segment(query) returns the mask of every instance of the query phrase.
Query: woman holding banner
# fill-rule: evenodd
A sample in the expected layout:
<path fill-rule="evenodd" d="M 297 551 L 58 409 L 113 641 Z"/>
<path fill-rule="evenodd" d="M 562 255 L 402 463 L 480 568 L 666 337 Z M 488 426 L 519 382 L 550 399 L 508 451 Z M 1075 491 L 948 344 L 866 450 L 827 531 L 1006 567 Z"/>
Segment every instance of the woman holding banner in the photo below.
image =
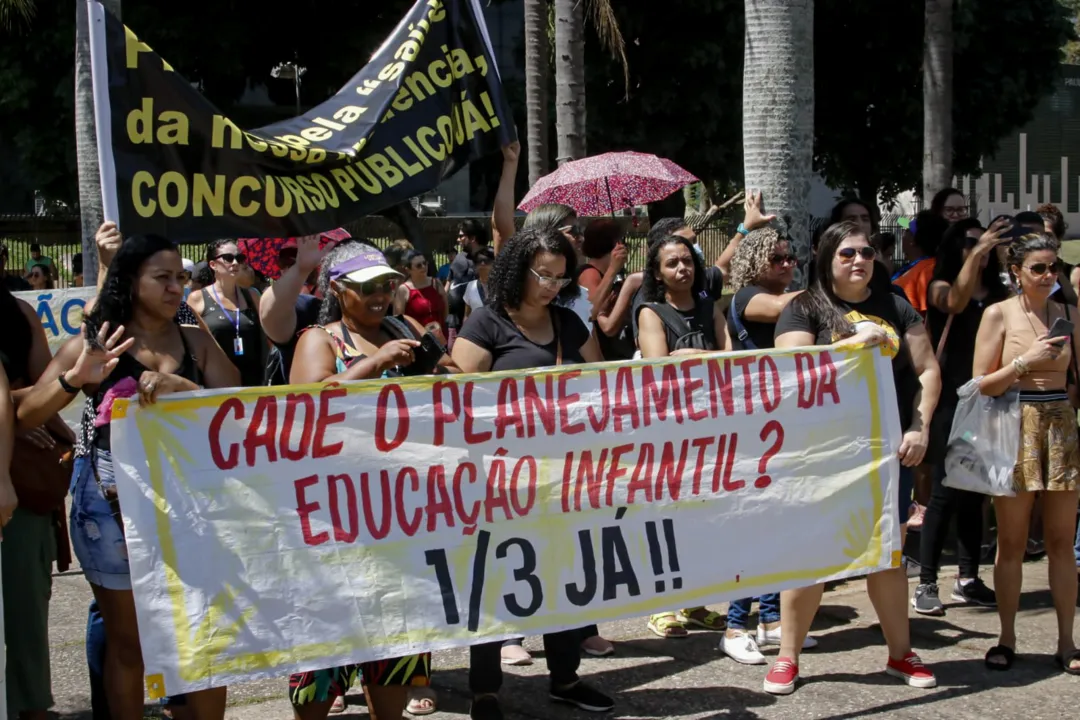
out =
<path fill-rule="evenodd" d="M 179 252 L 169 240 L 154 236 L 135 236 L 124 240 L 110 266 L 94 308 L 87 314 L 82 335 L 65 343 L 18 408 L 19 423 L 25 427 L 35 427 L 71 403 L 81 390 L 87 398 L 73 472 L 70 523 L 73 546 L 106 623 L 105 682 L 111 716 L 119 720 L 140 720 L 143 716 L 143 665 L 121 516 L 112 463 L 109 422 L 114 399 L 137 395 L 140 404 L 152 404 L 159 395 L 198 389 L 236 387 L 239 375 L 210 336 L 197 327 L 179 326 L 176 316 L 183 297 L 184 270 Z M 225 706 L 225 687 L 187 694 L 186 705 L 176 709 L 176 717 L 222 718 Z"/>
<path fill-rule="evenodd" d="M 465 373 L 528 369 L 603 360 L 596 341 L 576 313 L 555 302 L 575 297 L 579 291 L 573 280 L 577 264 L 576 255 L 567 237 L 557 229 L 525 229 L 512 236 L 498 254 L 488 282 L 488 300 L 486 306 L 472 312 L 458 336 L 452 353 L 455 364 Z M 580 681 L 577 674 L 583 630 L 570 630 L 544 635 L 543 639 L 549 673 L 551 699 L 594 712 L 607 712 L 615 706 L 611 698 Z M 470 715 L 475 720 L 501 720 L 503 714 L 497 696 L 503 678 L 500 666 L 501 642 L 479 644 L 471 647 L 469 683 L 474 697 Z"/>
<path fill-rule="evenodd" d="M 822 235 L 816 259 L 816 278 L 811 288 L 786 306 L 775 329 L 775 347 L 786 348 L 833 344 L 881 344 L 891 356 L 903 437 L 897 454 L 901 463 L 899 509 L 903 521 L 912 496 L 912 469 L 921 463 L 927 447 L 930 422 L 940 391 L 939 370 L 923 320 L 907 301 L 892 292 L 888 278 L 874 274 L 876 253 L 865 230 L 850 221 L 831 225 Z M 936 678 L 911 649 L 907 605 L 907 578 L 901 566 L 867 576 L 867 591 L 878 615 L 889 653 L 885 672 L 916 688 L 936 687 Z M 766 693 L 791 694 L 799 678 L 799 653 L 821 601 L 824 585 L 781 592 L 781 639 L 779 656 L 763 682 Z"/>
<path fill-rule="evenodd" d="M 431 332 L 412 317 L 389 314 L 401 275 L 389 265 L 381 251 L 369 244 L 349 239 L 336 246 L 322 262 L 317 289 L 323 298 L 318 325 L 303 332 L 297 344 L 290 376 L 292 385 L 401 376 L 405 372 L 427 375 L 452 365 L 448 356 L 432 357 L 421 350 L 423 337 Z M 342 697 L 360 676 L 370 714 L 377 720 L 398 719 L 404 709 L 417 716 L 435 712 L 435 695 L 427 689 L 430 681 L 430 652 L 414 656 L 382 660 L 294 674 L 290 679 L 290 696 L 297 720 L 324 720 L 338 697 Z"/>

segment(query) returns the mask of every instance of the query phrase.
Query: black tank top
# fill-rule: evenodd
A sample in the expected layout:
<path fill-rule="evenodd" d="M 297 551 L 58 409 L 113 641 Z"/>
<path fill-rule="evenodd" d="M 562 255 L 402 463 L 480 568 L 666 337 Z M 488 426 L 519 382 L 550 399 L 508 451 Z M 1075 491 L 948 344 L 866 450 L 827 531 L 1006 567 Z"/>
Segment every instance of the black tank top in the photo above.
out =
<path fill-rule="evenodd" d="M 131 353 L 125 352 L 118 359 L 117 365 L 107 378 L 101 383 L 93 397 L 93 409 L 99 408 L 108 390 L 125 378 L 134 378 L 137 382 L 143 373 L 151 370 L 135 358 Z M 180 367 L 173 373 L 198 385 L 202 385 L 202 376 L 194 356 L 191 352 L 181 328 L 177 326 L 183 347 L 183 357 Z M 109 451 L 111 447 L 110 425 L 95 428 L 93 443 L 99 449 Z M 86 414 L 83 415 L 84 433 L 90 428 L 85 427 L 87 420 Z"/>
<path fill-rule="evenodd" d="M 240 290 L 247 305 L 246 309 L 237 312 L 225 310 L 217 301 L 216 292 L 212 287 L 202 289 L 204 306 L 201 316 L 217 343 L 240 372 L 242 387 L 262 386 L 264 379 L 266 342 L 251 297 L 246 290 Z M 242 354 L 236 354 L 236 341 L 238 337 L 242 344 Z"/>

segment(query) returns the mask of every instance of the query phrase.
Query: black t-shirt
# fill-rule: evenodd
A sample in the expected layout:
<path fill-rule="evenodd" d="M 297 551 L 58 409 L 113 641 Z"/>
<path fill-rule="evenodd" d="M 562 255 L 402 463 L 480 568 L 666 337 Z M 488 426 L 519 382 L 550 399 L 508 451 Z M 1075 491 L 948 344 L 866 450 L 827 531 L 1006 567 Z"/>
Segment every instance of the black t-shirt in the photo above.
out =
<path fill-rule="evenodd" d="M 703 290 L 699 294 L 700 299 L 708 298 L 715 302 L 721 299 L 723 292 L 723 272 L 717 267 L 713 265 L 705 267 L 705 281 Z M 634 337 L 638 337 L 637 319 L 640 308 L 646 302 L 643 292 L 643 284 L 636 292 L 631 303 L 631 309 L 632 329 Z"/>
<path fill-rule="evenodd" d="M 939 362 L 941 367 L 942 385 L 940 405 L 955 405 L 957 398 L 955 392 L 973 377 L 973 365 L 976 336 L 985 309 L 994 302 L 989 296 L 981 300 L 971 299 L 963 311 L 954 316 Z M 927 322 L 931 336 L 932 346 L 937 349 L 949 316 L 930 304 L 928 311 Z"/>
<path fill-rule="evenodd" d="M 539 345 L 526 338 L 511 320 L 495 310 L 486 306 L 471 312 L 457 338 L 465 339 L 492 354 L 492 371 L 527 369 L 556 365 L 558 341 L 562 343 L 562 364 L 574 364 L 584 362 L 580 349 L 587 343 L 590 336 L 589 330 L 573 310 L 553 305 L 549 307 L 558 323 L 558 337 L 546 345 Z"/>
<path fill-rule="evenodd" d="M 883 328 L 889 337 L 889 351 L 894 354 L 892 361 L 901 425 L 906 430 L 912 423 L 914 397 L 919 388 L 919 382 L 904 335 L 909 330 L 922 323 L 923 319 L 907 300 L 889 292 L 880 294 L 871 294 L 870 298 L 860 303 L 842 303 L 840 310 L 857 331 L 863 323 L 872 323 Z M 811 332 L 815 337 L 815 344 L 827 345 L 842 338 L 832 336 L 823 318 L 808 316 L 803 294 L 787 305 L 778 320 L 775 331 L 776 338 L 791 331 Z"/>
<path fill-rule="evenodd" d="M 774 347 L 774 338 L 775 324 L 748 320 L 745 315 L 747 307 L 753 297 L 767 291 L 759 286 L 754 285 L 738 289 L 733 298 L 730 307 L 730 317 L 737 315 L 750 340 L 756 349 L 766 349 Z M 734 350 L 748 349 L 744 343 L 738 338 L 737 322 L 729 321 L 729 330 Z"/>

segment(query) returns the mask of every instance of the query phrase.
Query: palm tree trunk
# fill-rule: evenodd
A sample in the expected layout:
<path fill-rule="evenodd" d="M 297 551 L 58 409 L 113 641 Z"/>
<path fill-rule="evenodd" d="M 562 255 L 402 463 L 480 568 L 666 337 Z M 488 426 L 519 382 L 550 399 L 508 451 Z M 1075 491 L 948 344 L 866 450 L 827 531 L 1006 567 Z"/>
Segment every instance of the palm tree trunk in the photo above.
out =
<path fill-rule="evenodd" d="M 548 32 L 548 0 L 525 0 L 525 58 L 527 125 L 527 142 L 529 181 L 531 187 L 549 170 L 548 135 L 548 87 L 550 71 Z"/>
<path fill-rule="evenodd" d="M 558 138 L 558 164 L 586 157 L 586 108 L 584 66 L 584 0 L 554 0 L 556 27 L 556 126 Z"/>
<path fill-rule="evenodd" d="M 761 190 L 766 211 L 776 214 L 800 260 L 793 286 L 805 288 L 807 267 L 811 257 L 809 200 L 812 174 L 814 99 L 813 42 L 814 0 L 745 0 L 746 33 L 744 55 L 743 115 L 744 177 L 747 189 Z"/>
<path fill-rule="evenodd" d="M 87 284 L 96 283 L 98 272 L 97 252 L 94 236 L 103 219 L 103 209 L 94 114 L 87 6 L 83 0 L 76 0 L 77 25 L 75 63 L 75 122 L 79 195 L 84 276 Z M 103 7 L 119 19 L 121 14 L 121 0 L 102 0 Z"/>
<path fill-rule="evenodd" d="M 953 48 L 953 0 L 926 0 L 923 75 L 924 115 L 923 203 L 928 208 L 934 193 L 952 184 L 952 154 Z"/>

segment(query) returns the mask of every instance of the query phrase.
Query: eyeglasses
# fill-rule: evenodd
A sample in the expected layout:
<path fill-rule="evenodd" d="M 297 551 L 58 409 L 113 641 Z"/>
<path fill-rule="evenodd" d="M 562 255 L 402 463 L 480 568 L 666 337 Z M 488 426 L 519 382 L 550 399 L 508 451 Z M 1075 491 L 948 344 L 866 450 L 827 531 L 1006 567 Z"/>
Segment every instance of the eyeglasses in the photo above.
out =
<path fill-rule="evenodd" d="M 534 275 L 538 283 L 543 287 L 561 289 L 565 288 L 572 280 L 568 278 L 559 278 L 541 275 L 531 268 L 530 267 L 530 272 Z"/>
<path fill-rule="evenodd" d="M 851 262 L 858 256 L 865 260 L 872 260 L 876 258 L 877 252 L 875 248 L 871 246 L 864 246 L 860 248 L 847 247 L 839 249 L 836 254 L 845 261 Z"/>
<path fill-rule="evenodd" d="M 769 257 L 769 263 L 772 265 L 778 265 L 787 264 L 792 266 L 797 265 L 798 259 L 796 255 L 792 254 L 774 254 Z"/>
<path fill-rule="evenodd" d="M 388 279 L 381 282 L 372 280 L 359 283 L 347 280 L 342 281 L 344 285 L 363 296 L 368 296 L 381 293 L 390 294 L 394 293 L 397 288 L 397 281 L 392 279 Z"/>
<path fill-rule="evenodd" d="M 963 217 L 967 217 L 969 209 L 968 206 L 944 206 L 943 211 L 944 215 L 948 216 Z"/>
<path fill-rule="evenodd" d="M 572 234 L 571 235 L 576 238 L 579 238 L 583 236 L 583 231 L 576 225 L 568 225 L 557 228 L 559 232 Z"/>
<path fill-rule="evenodd" d="M 242 253 L 223 253 L 213 258 L 213 260 L 221 260 L 228 264 L 236 263 L 241 264 L 246 264 L 246 254 Z"/>
<path fill-rule="evenodd" d="M 1055 261 L 1050 263 L 1035 263 L 1029 266 L 1023 266 L 1035 275 L 1043 276 L 1050 273 L 1057 274 L 1059 267 L 1059 263 Z"/>

